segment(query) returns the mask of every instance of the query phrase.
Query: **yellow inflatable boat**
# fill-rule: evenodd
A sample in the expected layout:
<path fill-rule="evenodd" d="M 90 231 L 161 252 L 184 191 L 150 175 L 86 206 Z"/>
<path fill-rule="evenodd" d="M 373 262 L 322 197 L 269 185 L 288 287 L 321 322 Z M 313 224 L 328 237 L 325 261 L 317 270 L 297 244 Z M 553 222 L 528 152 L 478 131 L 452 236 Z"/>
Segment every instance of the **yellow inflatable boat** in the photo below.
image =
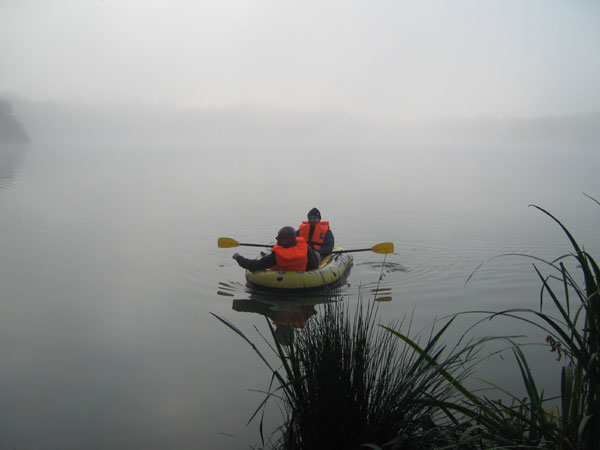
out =
<path fill-rule="evenodd" d="M 323 259 L 319 267 L 315 270 L 303 272 L 291 271 L 291 272 L 271 270 L 264 270 L 253 272 L 246 270 L 246 279 L 249 285 L 257 287 L 282 290 L 300 290 L 330 288 L 337 287 L 345 281 L 349 273 L 353 260 L 353 256 L 348 253 L 332 253 Z M 336 248 L 334 251 L 338 251 L 343 249 Z"/>

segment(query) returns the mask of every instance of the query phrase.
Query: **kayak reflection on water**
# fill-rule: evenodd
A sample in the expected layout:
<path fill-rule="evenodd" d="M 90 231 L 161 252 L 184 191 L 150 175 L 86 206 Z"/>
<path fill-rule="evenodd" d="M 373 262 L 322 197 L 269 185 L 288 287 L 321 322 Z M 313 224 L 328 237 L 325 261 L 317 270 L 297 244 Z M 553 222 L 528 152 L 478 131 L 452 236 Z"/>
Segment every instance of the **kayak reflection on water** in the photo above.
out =
<path fill-rule="evenodd" d="M 309 319 L 317 313 L 315 305 L 327 303 L 338 300 L 336 296 L 295 297 L 286 295 L 276 296 L 262 295 L 252 293 L 249 299 L 234 299 L 232 306 L 233 311 L 256 313 L 263 315 L 270 319 L 275 329 L 274 333 L 275 337 L 280 344 L 284 346 L 290 346 L 293 342 L 296 329 L 304 329 Z"/>

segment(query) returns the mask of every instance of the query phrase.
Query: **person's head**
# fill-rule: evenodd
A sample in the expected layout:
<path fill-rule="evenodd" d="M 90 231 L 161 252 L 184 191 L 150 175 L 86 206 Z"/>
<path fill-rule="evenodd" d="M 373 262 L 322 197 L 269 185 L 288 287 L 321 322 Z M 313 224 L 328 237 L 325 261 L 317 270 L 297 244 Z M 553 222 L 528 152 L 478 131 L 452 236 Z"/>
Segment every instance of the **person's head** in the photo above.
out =
<path fill-rule="evenodd" d="M 319 223 L 321 219 L 321 215 L 319 210 L 317 208 L 313 208 L 308 212 L 307 217 L 308 221 L 311 225 Z"/>
<path fill-rule="evenodd" d="M 285 226 L 279 230 L 278 234 L 276 238 L 278 244 L 283 246 L 285 245 L 296 244 L 296 233 L 294 228 L 290 226 Z"/>

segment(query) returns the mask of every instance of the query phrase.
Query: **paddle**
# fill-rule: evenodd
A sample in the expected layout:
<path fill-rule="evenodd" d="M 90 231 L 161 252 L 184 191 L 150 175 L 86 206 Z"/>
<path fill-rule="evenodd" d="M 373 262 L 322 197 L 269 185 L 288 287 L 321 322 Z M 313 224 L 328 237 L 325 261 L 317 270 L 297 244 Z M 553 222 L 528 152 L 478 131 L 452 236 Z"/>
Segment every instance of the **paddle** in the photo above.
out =
<path fill-rule="evenodd" d="M 341 250 L 331 252 L 336 254 L 343 253 L 353 252 L 370 251 L 377 253 L 384 254 L 389 254 L 394 252 L 394 246 L 392 242 L 382 242 L 384 243 L 379 243 L 370 248 L 359 249 Z"/>
<path fill-rule="evenodd" d="M 332 252 L 336 254 L 352 252 L 371 251 L 382 254 L 389 254 L 394 252 L 394 246 L 392 242 L 384 242 L 375 245 L 370 248 L 360 249 L 340 250 Z M 240 246 L 265 247 L 271 248 L 274 245 L 257 244 L 245 243 L 241 243 L 231 238 L 226 237 L 222 237 L 218 239 L 218 248 L 230 248 Z"/>
<path fill-rule="evenodd" d="M 231 238 L 225 237 L 222 237 L 218 238 L 218 247 L 221 248 L 230 248 L 240 246 L 262 247 L 266 247 L 270 248 L 274 246 L 272 245 L 259 244 L 245 243 L 241 243 Z"/>

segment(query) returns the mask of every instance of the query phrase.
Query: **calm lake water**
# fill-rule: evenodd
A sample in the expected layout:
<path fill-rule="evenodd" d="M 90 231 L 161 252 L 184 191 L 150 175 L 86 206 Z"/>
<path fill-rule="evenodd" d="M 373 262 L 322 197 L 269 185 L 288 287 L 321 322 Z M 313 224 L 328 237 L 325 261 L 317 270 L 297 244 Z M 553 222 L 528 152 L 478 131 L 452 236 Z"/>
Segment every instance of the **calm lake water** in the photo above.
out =
<path fill-rule="evenodd" d="M 510 144 L 444 144 L 374 140 L 131 140 L 83 139 L 36 141 L 25 151 L 14 151 L 0 161 L 0 342 L 0 449 L 242 449 L 259 442 L 258 423 L 245 424 L 261 401 L 270 379 L 268 372 L 247 344 L 212 316 L 212 312 L 233 322 L 268 353 L 256 329 L 267 334 L 266 318 L 298 308 L 298 302 L 261 297 L 245 287 L 244 273 L 230 257 L 236 250 L 246 256 L 258 255 L 256 248 L 217 249 L 217 237 L 228 236 L 243 242 L 272 243 L 279 227 L 299 224 L 310 208 L 316 206 L 331 224 L 338 246 L 361 249 L 385 241 L 395 242 L 396 254 L 384 256 L 358 252 L 348 282 L 339 291 L 343 302 L 372 301 L 381 273 L 380 294 L 392 300 L 378 303 L 382 323 L 412 316 L 415 331 L 446 315 L 468 310 L 500 310 L 517 307 L 538 308 L 540 284 L 529 259 L 508 256 L 487 261 L 465 287 L 465 281 L 480 263 L 496 255 L 518 252 L 551 259 L 571 251 L 567 240 L 554 222 L 528 204 L 538 204 L 561 218 L 590 253 L 598 256 L 600 207 L 581 192 L 600 198 L 599 153 L 595 147 Z M 558 390 L 560 365 L 544 347 L 531 352 L 531 363 L 548 395 Z M 519 378 L 512 358 L 485 361 L 477 373 L 519 392 Z M 542 341 L 545 336 L 522 324 L 497 320 L 477 328 L 474 334 L 526 334 L 530 340 Z M 455 323 L 445 339 L 451 345 L 477 317 L 466 317 Z M 281 416 L 275 404 L 268 411 L 264 426 L 273 430 Z M 309 316 L 320 311 L 318 306 L 304 311 Z"/>

